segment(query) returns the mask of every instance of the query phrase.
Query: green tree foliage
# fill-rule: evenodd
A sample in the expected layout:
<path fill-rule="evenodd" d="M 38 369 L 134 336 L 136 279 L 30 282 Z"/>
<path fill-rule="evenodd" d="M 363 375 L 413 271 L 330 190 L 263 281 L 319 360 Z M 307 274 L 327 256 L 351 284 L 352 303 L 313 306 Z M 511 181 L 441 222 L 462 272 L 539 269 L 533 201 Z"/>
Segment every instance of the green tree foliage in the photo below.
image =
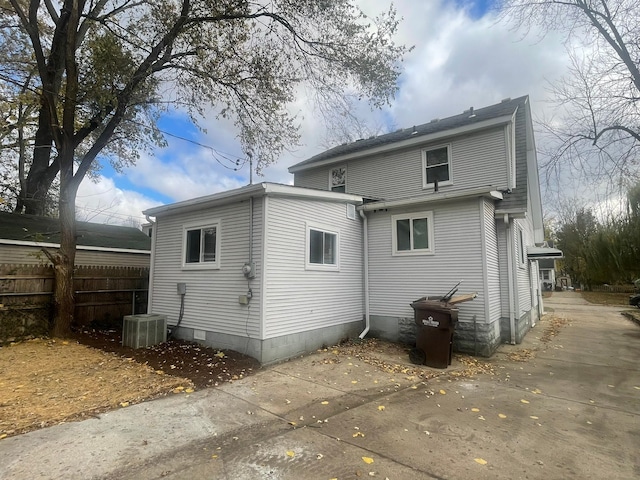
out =
<path fill-rule="evenodd" d="M 17 90 L 24 90 L 36 106 L 30 121 L 31 154 L 17 200 L 16 210 L 43 214 L 44 198 L 58 174 L 60 185 L 58 210 L 61 224 L 61 249 L 50 257 L 56 268 L 56 315 L 54 334 L 66 334 L 73 313 L 72 274 L 75 256 L 75 200 L 78 186 L 102 158 L 110 160 L 116 167 L 134 162 L 142 148 L 163 139 L 155 127 L 158 116 L 171 105 L 187 112 L 196 124 L 211 115 L 234 119 L 243 151 L 254 159 L 259 170 L 275 160 L 285 147 L 298 139 L 296 116 L 286 108 L 304 88 L 318 104 L 348 110 L 350 95 L 367 98 L 375 108 L 384 104 L 395 92 L 401 58 L 407 49 L 393 42 L 398 22 L 393 8 L 375 18 L 369 19 L 349 0 L 65 0 L 55 3 L 50 0 L 0 0 L 0 30 L 6 46 L 14 37 L 18 45 L 8 49 L 1 58 L 0 78 L 12 87 L 6 100 L 15 103 Z"/>
<path fill-rule="evenodd" d="M 599 222 L 590 209 L 579 209 L 567 217 L 560 225 L 557 231 L 558 247 L 562 249 L 565 257 L 561 263 L 561 269 L 572 277 L 573 281 L 583 285 L 629 283 L 640 276 L 640 216 L 631 207 L 627 213 L 609 219 L 605 222 Z M 640 189 L 640 184 L 629 190 L 628 197 L 629 204 L 637 200 L 636 194 Z"/>

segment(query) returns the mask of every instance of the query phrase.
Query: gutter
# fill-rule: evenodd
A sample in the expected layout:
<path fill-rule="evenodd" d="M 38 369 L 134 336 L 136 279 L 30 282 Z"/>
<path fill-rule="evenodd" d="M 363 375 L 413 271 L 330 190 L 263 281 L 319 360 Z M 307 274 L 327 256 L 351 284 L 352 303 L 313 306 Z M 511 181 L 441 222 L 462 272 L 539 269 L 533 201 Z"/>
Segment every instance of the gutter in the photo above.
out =
<path fill-rule="evenodd" d="M 514 249 L 515 245 L 514 242 L 512 225 L 508 214 L 504 214 L 504 222 L 506 226 L 507 256 L 508 284 L 509 315 L 510 329 L 510 342 L 512 345 L 516 345 L 515 320 L 515 309 L 514 302 L 515 304 L 514 285 Z"/>
<path fill-rule="evenodd" d="M 363 221 L 363 247 L 364 279 L 364 290 L 365 312 L 365 328 L 358 337 L 362 340 L 370 330 L 370 310 L 369 287 L 368 250 L 368 220 L 363 210 L 358 211 Z"/>
<path fill-rule="evenodd" d="M 493 200 L 503 200 L 503 194 L 494 187 L 487 186 L 478 188 L 461 190 L 457 191 L 440 193 L 430 193 L 426 195 L 401 199 L 385 201 L 379 201 L 364 204 L 357 209 L 364 211 L 370 211 L 390 208 L 401 207 L 419 204 L 431 203 L 456 199 L 475 198 L 480 196 L 489 198 Z"/>

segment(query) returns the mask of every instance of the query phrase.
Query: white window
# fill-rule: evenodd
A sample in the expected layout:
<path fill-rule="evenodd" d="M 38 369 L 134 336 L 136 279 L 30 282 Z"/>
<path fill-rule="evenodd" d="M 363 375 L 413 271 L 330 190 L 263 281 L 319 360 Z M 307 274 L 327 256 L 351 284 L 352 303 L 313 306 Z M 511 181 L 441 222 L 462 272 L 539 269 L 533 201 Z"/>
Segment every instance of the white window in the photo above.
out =
<path fill-rule="evenodd" d="M 452 183 L 451 166 L 451 152 L 450 145 L 445 145 L 422 150 L 423 172 L 423 188 L 435 188 L 436 182 L 439 186 L 448 185 Z"/>
<path fill-rule="evenodd" d="M 392 233 L 393 255 L 409 255 L 430 254 L 434 254 L 433 216 L 433 212 L 420 212 L 409 214 L 392 216 Z"/>
<path fill-rule="evenodd" d="M 219 268 L 220 244 L 220 223 L 216 222 L 203 225 L 186 225 L 184 228 L 183 251 L 183 268 Z"/>
<path fill-rule="evenodd" d="M 307 269 L 336 270 L 339 268 L 339 233 L 311 226 L 307 226 L 307 241 L 306 264 Z"/>
<path fill-rule="evenodd" d="M 346 192 L 346 167 L 339 167 L 330 170 L 330 190 L 335 192 L 344 193 Z"/>

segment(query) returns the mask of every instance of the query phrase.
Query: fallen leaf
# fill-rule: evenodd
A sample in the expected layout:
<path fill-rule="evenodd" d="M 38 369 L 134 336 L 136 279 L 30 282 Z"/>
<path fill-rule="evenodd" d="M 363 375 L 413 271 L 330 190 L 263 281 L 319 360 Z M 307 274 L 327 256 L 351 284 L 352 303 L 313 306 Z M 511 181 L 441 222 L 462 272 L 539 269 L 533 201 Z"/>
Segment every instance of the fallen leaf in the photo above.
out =
<path fill-rule="evenodd" d="M 192 388 L 187 388 L 186 390 L 185 388 L 185 393 L 193 393 L 194 391 L 194 389 Z"/>
<path fill-rule="evenodd" d="M 287 423 L 290 425 L 295 426 L 298 424 L 296 422 L 292 421 L 291 421 Z"/>
<path fill-rule="evenodd" d="M 481 458 L 475 458 L 474 461 L 481 465 L 486 465 L 488 462 L 485 460 Z"/>
<path fill-rule="evenodd" d="M 477 408 L 472 408 L 471 411 L 474 412 L 478 412 L 481 410 Z"/>
<path fill-rule="evenodd" d="M 361 432 L 357 432 L 352 435 L 354 438 L 359 437 L 364 437 L 365 435 Z"/>
<path fill-rule="evenodd" d="M 370 457 L 364 457 L 363 455 L 362 459 L 366 464 L 370 464 L 374 463 L 374 459 Z"/>
<path fill-rule="evenodd" d="M 318 455 L 317 453 L 317 459 L 320 460 L 324 457 L 324 455 L 319 453 Z"/>
<path fill-rule="evenodd" d="M 485 419 L 482 415 L 478 417 L 479 420 L 483 420 L 484 422 Z"/>
<path fill-rule="evenodd" d="M 330 403 L 327 401 L 322 401 L 321 404 L 323 405 L 327 405 Z"/>
<path fill-rule="evenodd" d="M 121 402 L 120 405 L 121 407 L 125 407 L 129 406 L 129 402 Z"/>
<path fill-rule="evenodd" d="M 541 394 L 542 392 L 542 391 L 536 388 L 537 389 L 532 390 L 532 393 L 535 394 Z"/>
<path fill-rule="evenodd" d="M 295 456 L 295 452 L 293 451 L 288 451 L 287 450 L 286 455 L 289 457 L 293 458 Z"/>
<path fill-rule="evenodd" d="M 531 419 L 538 420 L 539 418 L 540 417 L 534 416 L 530 416 Z"/>
<path fill-rule="evenodd" d="M 221 351 L 219 351 L 213 355 L 219 358 L 225 358 L 226 355 Z"/>
<path fill-rule="evenodd" d="M 442 389 L 438 391 L 440 392 L 439 393 L 442 395 L 446 395 L 446 391 Z"/>
<path fill-rule="evenodd" d="M 351 382 L 352 384 L 356 384 L 359 382 L 356 380 L 352 380 Z"/>
<path fill-rule="evenodd" d="M 218 458 L 218 455 L 214 454 L 210 457 L 214 459 Z"/>
<path fill-rule="evenodd" d="M 385 410 L 385 406 L 381 405 L 379 407 L 378 405 L 378 409 L 379 411 L 383 411 Z"/>
<path fill-rule="evenodd" d="M 7 436 L 7 434 L 1 434 L 0 436 L 0 440 L 6 438 Z"/>
<path fill-rule="evenodd" d="M 640 387 L 638 386 L 634 386 L 634 389 L 640 390 Z"/>
<path fill-rule="evenodd" d="M 529 404 L 531 402 L 527 401 L 529 400 L 521 399 L 521 403 L 525 404 Z"/>
<path fill-rule="evenodd" d="M 504 414 L 500 413 L 499 412 L 498 417 L 502 419 L 506 418 L 508 417 Z"/>
<path fill-rule="evenodd" d="M 585 422 L 589 425 L 592 425 L 592 422 L 590 421 Z"/>

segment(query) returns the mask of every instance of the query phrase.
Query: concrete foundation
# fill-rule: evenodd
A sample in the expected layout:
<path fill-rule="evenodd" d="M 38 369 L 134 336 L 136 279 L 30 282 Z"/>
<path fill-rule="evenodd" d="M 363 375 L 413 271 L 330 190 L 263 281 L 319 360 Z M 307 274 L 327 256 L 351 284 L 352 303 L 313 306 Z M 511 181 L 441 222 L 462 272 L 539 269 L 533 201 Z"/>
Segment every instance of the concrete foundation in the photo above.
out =
<path fill-rule="evenodd" d="M 261 340 L 256 338 L 218 333 L 219 332 L 205 331 L 205 340 L 194 338 L 194 329 L 179 327 L 173 334 L 178 338 L 200 343 L 213 348 L 234 350 L 255 358 L 263 365 L 268 365 L 313 352 L 321 347 L 335 345 L 345 338 L 357 337 L 364 328 L 364 323 L 359 321 L 272 338 Z"/>
<path fill-rule="evenodd" d="M 516 344 L 521 343 L 524 337 L 531 328 L 531 312 L 527 312 L 515 321 L 515 336 Z M 501 338 L 503 343 L 511 343 L 511 334 L 510 321 L 508 317 L 501 317 L 500 322 Z"/>

